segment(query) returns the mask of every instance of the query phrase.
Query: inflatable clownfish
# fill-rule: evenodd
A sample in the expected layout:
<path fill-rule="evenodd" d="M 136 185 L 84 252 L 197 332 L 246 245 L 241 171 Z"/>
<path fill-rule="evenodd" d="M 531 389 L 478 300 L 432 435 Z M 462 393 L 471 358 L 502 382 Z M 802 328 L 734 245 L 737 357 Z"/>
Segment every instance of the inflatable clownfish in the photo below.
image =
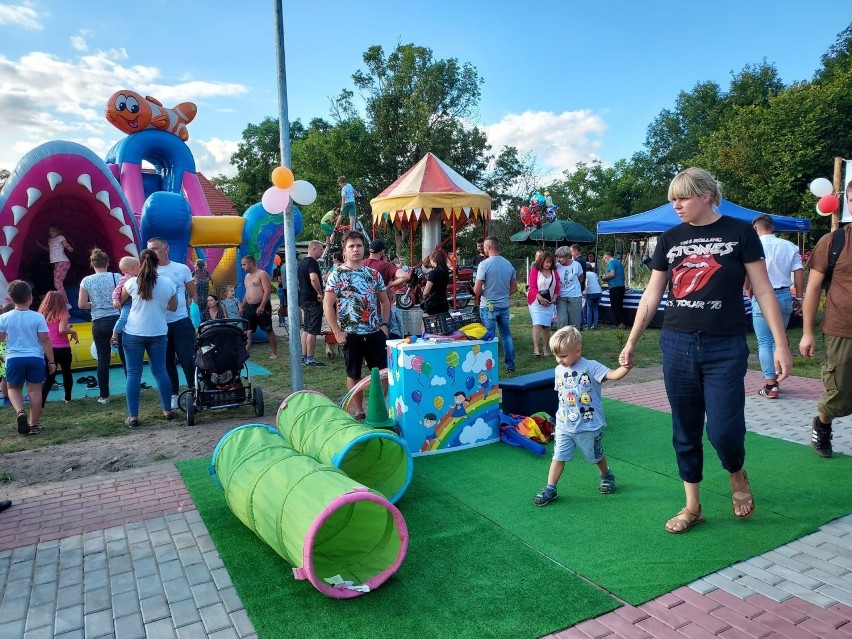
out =
<path fill-rule="evenodd" d="M 182 103 L 170 109 L 165 107 L 157 100 L 151 97 L 143 97 L 138 93 L 127 90 L 120 90 L 111 96 L 105 108 L 105 118 L 123 133 L 132 134 L 147 129 L 156 129 L 169 132 L 177 136 L 184 141 L 188 140 L 189 135 L 186 125 L 193 120 L 197 113 L 196 104 L 189 102 Z"/>

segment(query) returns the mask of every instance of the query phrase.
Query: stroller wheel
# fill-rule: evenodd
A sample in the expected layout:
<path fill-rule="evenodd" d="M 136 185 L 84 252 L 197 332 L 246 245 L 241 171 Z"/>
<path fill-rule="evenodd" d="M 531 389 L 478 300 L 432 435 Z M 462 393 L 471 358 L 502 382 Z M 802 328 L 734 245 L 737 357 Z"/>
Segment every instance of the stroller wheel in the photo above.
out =
<path fill-rule="evenodd" d="M 188 406 L 194 403 L 194 391 L 191 389 L 187 389 L 180 394 L 178 400 L 178 406 L 183 412 L 188 413 Z"/>
<path fill-rule="evenodd" d="M 188 426 L 195 426 L 195 405 L 191 401 L 186 404 L 186 422 Z"/>
<path fill-rule="evenodd" d="M 255 386 L 252 390 L 253 396 L 253 400 L 255 411 L 256 417 L 262 417 L 264 414 L 264 408 L 263 393 L 261 387 Z"/>

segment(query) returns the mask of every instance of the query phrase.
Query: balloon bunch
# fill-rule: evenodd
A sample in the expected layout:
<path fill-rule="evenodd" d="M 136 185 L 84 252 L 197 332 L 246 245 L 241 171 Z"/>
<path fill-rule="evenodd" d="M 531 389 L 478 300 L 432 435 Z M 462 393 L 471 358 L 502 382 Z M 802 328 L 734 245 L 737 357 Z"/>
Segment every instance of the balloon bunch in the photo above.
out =
<path fill-rule="evenodd" d="M 819 198 L 816 208 L 817 214 L 825 216 L 830 215 L 837 211 L 840 205 L 840 200 L 833 192 L 833 185 L 827 178 L 821 177 L 813 180 L 810 184 L 810 190 L 812 194 Z"/>
<path fill-rule="evenodd" d="M 521 208 L 519 214 L 520 218 L 525 230 L 529 231 L 533 228 L 541 228 L 543 222 L 553 222 L 556 218 L 556 214 L 558 205 L 554 204 L 552 198 L 548 192 L 543 195 L 537 192 L 530 197 L 529 205 Z"/>
<path fill-rule="evenodd" d="M 271 215 L 281 213 L 286 209 L 291 199 L 298 205 L 310 205 L 317 199 L 317 189 L 309 182 L 302 180 L 295 180 L 293 172 L 287 167 L 281 166 L 275 168 L 271 174 L 272 186 L 264 192 L 261 202 L 264 209 Z"/>

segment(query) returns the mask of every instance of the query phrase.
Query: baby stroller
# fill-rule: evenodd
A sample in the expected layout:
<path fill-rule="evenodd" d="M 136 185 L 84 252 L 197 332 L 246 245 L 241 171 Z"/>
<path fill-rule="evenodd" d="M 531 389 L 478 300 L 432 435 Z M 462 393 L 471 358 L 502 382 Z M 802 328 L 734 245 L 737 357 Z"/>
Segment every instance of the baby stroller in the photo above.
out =
<path fill-rule="evenodd" d="M 195 343 L 195 388 L 184 391 L 179 397 L 179 406 L 186 414 L 187 425 L 194 425 L 196 412 L 235 407 L 252 404 L 257 417 L 264 416 L 264 406 L 262 388 L 252 385 L 251 376 L 247 362 L 249 358 L 246 331 L 249 327 L 248 321 L 242 318 L 209 320 L 199 326 Z"/>

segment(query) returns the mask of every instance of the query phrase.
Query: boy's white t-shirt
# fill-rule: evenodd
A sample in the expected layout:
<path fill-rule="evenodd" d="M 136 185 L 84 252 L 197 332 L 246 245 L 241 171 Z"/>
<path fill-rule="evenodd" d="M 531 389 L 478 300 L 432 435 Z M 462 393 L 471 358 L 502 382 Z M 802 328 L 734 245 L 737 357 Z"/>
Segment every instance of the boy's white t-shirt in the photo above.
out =
<path fill-rule="evenodd" d="M 167 317 L 167 304 L 176 292 L 176 287 L 173 281 L 167 277 L 158 277 L 150 300 L 144 300 L 139 296 L 137 282 L 135 278 L 129 280 L 124 284 L 125 289 L 132 298 L 132 302 L 124 332 L 129 335 L 150 337 L 168 334 Z"/>
<path fill-rule="evenodd" d="M 39 339 L 38 333 L 49 333 L 45 317 L 39 313 L 29 310 L 22 311 L 16 309 L 0 315 L 0 331 L 6 332 L 6 359 L 29 357 L 44 358 L 44 351 Z"/>
<path fill-rule="evenodd" d="M 158 266 L 158 275 L 167 277 L 175 284 L 178 304 L 176 311 L 167 311 L 166 317 L 168 324 L 188 317 L 188 311 L 186 303 L 186 283 L 193 281 L 193 276 L 189 268 L 184 264 L 171 260 L 168 265 L 162 265 Z"/>

